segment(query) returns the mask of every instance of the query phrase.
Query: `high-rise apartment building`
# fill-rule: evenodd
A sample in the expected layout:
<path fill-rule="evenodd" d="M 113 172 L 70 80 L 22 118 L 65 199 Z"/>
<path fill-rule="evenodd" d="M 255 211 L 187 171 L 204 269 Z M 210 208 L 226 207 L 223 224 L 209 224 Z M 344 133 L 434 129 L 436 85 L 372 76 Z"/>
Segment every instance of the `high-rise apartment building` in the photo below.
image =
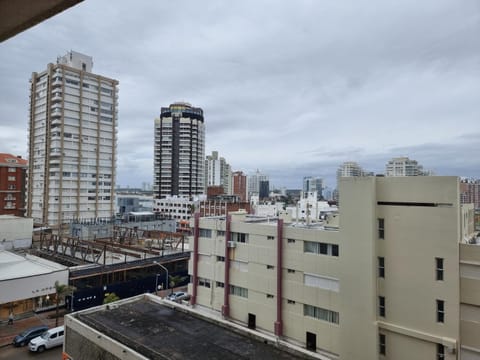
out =
<path fill-rule="evenodd" d="M 0 153 L 0 215 L 11 215 L 23 217 L 25 213 L 25 190 L 26 182 L 27 160 L 23 159 L 19 156 L 4 153 Z"/>
<path fill-rule="evenodd" d="M 338 217 L 334 213 L 324 221 L 301 225 L 282 213 L 278 219 L 251 217 L 239 212 L 220 218 L 196 217 L 189 271 L 191 282 L 188 286 L 192 305 L 198 309 L 206 307 L 232 322 L 267 333 L 317 353 L 322 359 L 369 360 L 479 359 L 480 355 L 480 248 L 473 226 L 473 205 L 461 206 L 459 198 L 459 179 L 454 177 L 342 177 L 339 186 L 343 197 Z"/>
<path fill-rule="evenodd" d="M 205 129 L 203 112 L 201 108 L 192 107 L 189 103 L 177 102 L 167 107 L 162 107 L 160 117 L 155 120 L 154 176 L 154 184 L 153 189 L 155 198 L 162 198 L 177 195 L 187 197 L 204 193 L 205 170 Z"/>
<path fill-rule="evenodd" d="M 239 196 L 239 198 L 241 202 L 246 202 L 247 200 L 247 176 L 241 171 L 236 171 L 232 173 L 231 190 L 230 194 Z"/>
<path fill-rule="evenodd" d="M 115 211 L 114 194 L 116 167 L 116 153 L 118 112 L 118 81 L 92 73 L 93 62 L 92 57 L 71 51 L 64 56 L 58 58 L 56 64 L 48 64 L 46 71 L 32 74 L 31 83 L 29 137 L 29 172 L 27 191 L 27 216 L 32 217 L 36 223 L 51 224 L 60 224 L 71 219 L 88 218 L 107 218 L 113 216 Z"/>
<path fill-rule="evenodd" d="M 303 178 L 303 192 L 306 193 L 312 192 L 317 192 L 317 195 L 318 199 L 322 198 L 323 183 L 323 179 L 319 177 L 315 177 L 309 176 Z"/>
<path fill-rule="evenodd" d="M 260 192 L 260 182 L 263 181 L 269 181 L 269 176 L 265 174 L 261 173 L 257 168 L 256 172 L 248 176 L 248 195 L 250 198 L 253 194 L 258 196 Z"/>
<path fill-rule="evenodd" d="M 471 203 L 474 204 L 475 209 L 480 209 L 480 179 L 464 179 L 460 182 L 460 186 L 461 204 L 467 204 Z"/>
<path fill-rule="evenodd" d="M 412 160 L 407 157 L 396 157 L 398 158 L 393 158 L 389 161 L 387 163 L 385 167 L 385 176 L 420 176 L 427 175 L 429 174 L 423 171 L 423 166 L 418 164 L 417 160 Z"/>
<path fill-rule="evenodd" d="M 354 162 L 343 162 L 345 163 L 341 164 L 337 170 L 337 181 L 339 177 L 347 177 L 364 176 L 367 174 L 366 173 L 358 163 Z"/>
<path fill-rule="evenodd" d="M 212 151 L 212 154 L 207 156 L 205 162 L 206 176 L 205 183 L 207 188 L 211 186 L 222 186 L 224 194 L 228 194 L 229 186 L 231 179 L 231 169 L 230 165 L 226 162 L 225 158 L 218 156 L 218 151 Z"/>

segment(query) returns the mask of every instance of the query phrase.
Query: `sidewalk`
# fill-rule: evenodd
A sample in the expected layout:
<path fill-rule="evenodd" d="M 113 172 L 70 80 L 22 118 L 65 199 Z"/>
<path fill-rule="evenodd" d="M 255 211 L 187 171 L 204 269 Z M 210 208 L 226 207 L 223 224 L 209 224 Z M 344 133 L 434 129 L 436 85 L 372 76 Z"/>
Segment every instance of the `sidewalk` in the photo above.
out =
<path fill-rule="evenodd" d="M 29 317 L 17 320 L 14 320 L 13 325 L 9 325 L 5 322 L 6 323 L 0 323 L 0 348 L 11 344 L 14 337 L 26 329 L 35 326 L 42 325 L 46 325 L 50 328 L 55 327 L 55 311 L 50 311 L 37 314 L 33 314 Z M 61 310 L 58 320 L 58 326 L 63 325 L 63 317 Z"/>

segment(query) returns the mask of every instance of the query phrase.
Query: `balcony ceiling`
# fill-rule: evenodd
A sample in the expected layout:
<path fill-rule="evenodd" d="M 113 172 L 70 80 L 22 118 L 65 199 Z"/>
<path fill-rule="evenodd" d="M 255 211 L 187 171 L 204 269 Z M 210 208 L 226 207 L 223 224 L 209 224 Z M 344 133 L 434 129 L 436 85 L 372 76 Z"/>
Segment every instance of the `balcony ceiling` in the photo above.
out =
<path fill-rule="evenodd" d="M 49 18 L 83 1 L 84 0 L 0 0 L 0 42 L 1 42 Z"/>

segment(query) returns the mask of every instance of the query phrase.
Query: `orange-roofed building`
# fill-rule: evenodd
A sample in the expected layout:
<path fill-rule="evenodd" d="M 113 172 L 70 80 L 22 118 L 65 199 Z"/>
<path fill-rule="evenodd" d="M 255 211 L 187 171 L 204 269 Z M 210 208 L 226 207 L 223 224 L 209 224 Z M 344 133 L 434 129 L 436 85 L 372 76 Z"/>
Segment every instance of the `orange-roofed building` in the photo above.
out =
<path fill-rule="evenodd" d="M 0 215 L 5 215 L 5 214 L 23 217 L 25 213 L 25 194 L 26 174 L 28 163 L 28 161 L 18 156 L 5 153 L 0 153 Z"/>

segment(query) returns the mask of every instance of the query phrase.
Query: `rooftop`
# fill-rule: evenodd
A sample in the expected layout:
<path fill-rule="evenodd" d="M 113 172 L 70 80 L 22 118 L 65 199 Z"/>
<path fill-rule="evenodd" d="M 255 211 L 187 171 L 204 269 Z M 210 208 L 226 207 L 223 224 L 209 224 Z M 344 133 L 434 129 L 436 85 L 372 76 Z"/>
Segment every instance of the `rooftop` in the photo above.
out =
<path fill-rule="evenodd" d="M 148 295 L 141 295 L 126 301 L 122 301 L 91 310 L 87 310 L 71 315 L 88 326 L 125 345 L 146 357 L 152 359 L 159 358 L 182 359 L 220 359 L 224 360 L 241 358 L 250 359 L 295 359 L 306 358 L 297 356 L 261 339 L 236 330 L 232 327 L 228 328 L 219 320 L 215 322 L 183 309 L 183 307 L 175 307 L 160 303 L 155 296 Z"/>
<path fill-rule="evenodd" d="M 50 273 L 68 269 L 65 266 L 31 255 L 22 256 L 5 250 L 0 250 L 0 281 L 4 280 L 15 279 Z"/>

